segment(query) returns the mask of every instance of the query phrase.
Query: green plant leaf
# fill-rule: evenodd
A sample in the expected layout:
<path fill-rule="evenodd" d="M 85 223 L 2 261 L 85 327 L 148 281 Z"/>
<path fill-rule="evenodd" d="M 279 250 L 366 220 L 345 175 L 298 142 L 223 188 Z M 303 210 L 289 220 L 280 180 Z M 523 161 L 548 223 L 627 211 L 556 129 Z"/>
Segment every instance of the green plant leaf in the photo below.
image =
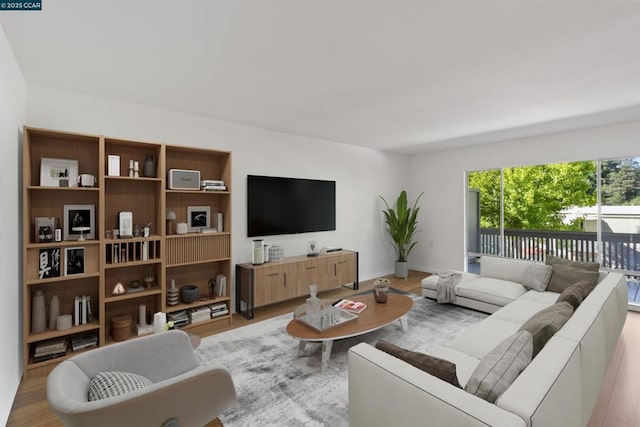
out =
<path fill-rule="evenodd" d="M 396 201 L 395 209 L 391 208 L 385 199 L 381 196 L 379 196 L 385 204 L 386 209 L 383 210 L 387 227 L 386 230 L 392 240 L 392 245 L 396 252 L 396 260 L 402 262 L 406 262 L 408 256 L 418 242 L 413 242 L 417 229 L 417 216 L 420 208 L 416 205 L 424 193 L 421 193 L 416 200 L 412 208 L 408 208 L 407 195 L 406 190 L 402 190 Z"/>

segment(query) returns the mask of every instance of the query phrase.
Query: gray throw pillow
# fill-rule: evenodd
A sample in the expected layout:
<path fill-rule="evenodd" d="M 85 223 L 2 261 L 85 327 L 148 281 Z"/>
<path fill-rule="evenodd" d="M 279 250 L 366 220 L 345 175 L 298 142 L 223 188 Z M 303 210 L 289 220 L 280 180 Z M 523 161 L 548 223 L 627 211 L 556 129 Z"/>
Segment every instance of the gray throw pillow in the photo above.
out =
<path fill-rule="evenodd" d="M 533 343 L 532 335 L 526 331 L 518 331 L 503 341 L 482 359 L 472 374 L 464 389 L 469 392 L 493 404 L 501 394 L 508 389 L 518 376 L 528 365 L 532 361 Z"/>
<path fill-rule="evenodd" d="M 532 263 L 527 269 L 522 283 L 526 288 L 535 290 L 543 293 L 547 288 L 550 279 L 552 275 L 553 268 L 549 265 L 534 263 Z"/>
<path fill-rule="evenodd" d="M 153 384 L 150 380 L 143 376 L 134 373 L 114 371 L 100 372 L 90 381 L 88 395 L 88 401 L 94 401 L 117 396 L 126 393 L 142 389 Z"/>
<path fill-rule="evenodd" d="M 573 261 L 548 255 L 546 259 L 546 264 L 552 266 L 553 271 L 547 289 L 549 291 L 560 293 L 569 286 L 580 281 L 586 281 L 595 286 L 599 278 L 599 263 L 583 262 Z"/>
<path fill-rule="evenodd" d="M 426 354 L 407 350 L 387 342 L 383 340 L 379 340 L 376 345 L 376 348 L 404 361 L 419 369 L 420 369 L 459 388 L 461 388 L 457 378 L 456 369 L 456 365 L 449 361 Z"/>
<path fill-rule="evenodd" d="M 589 294 L 594 288 L 589 282 L 581 281 L 568 287 L 564 290 L 562 292 L 556 301 L 556 303 L 563 302 L 565 301 L 572 305 L 575 311 L 581 303 Z"/>
<path fill-rule="evenodd" d="M 560 302 L 539 311 L 530 318 L 520 327 L 520 331 L 527 331 L 533 336 L 533 353 L 532 357 L 536 356 L 550 338 L 564 325 L 573 313 L 573 306 L 567 302 Z"/>

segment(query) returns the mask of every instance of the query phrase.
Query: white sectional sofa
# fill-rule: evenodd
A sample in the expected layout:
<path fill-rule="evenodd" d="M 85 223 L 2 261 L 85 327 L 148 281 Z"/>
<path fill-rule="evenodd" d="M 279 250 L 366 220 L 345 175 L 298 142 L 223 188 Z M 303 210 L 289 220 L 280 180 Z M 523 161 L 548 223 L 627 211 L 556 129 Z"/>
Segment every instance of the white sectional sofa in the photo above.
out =
<path fill-rule="evenodd" d="M 427 425 L 432 426 L 509 426 L 560 427 L 585 426 L 588 422 L 599 394 L 605 372 L 626 318 L 627 297 L 626 278 L 621 274 L 600 272 L 598 284 L 577 308 L 561 329 L 553 336 L 507 389 L 492 403 L 465 391 L 464 387 L 476 367 L 485 356 L 506 338 L 515 333 L 532 315 L 555 303 L 559 295 L 555 292 L 530 290 L 524 286 L 531 262 L 486 257 L 481 264 L 481 276 L 465 273 L 457 286 L 454 303 L 493 314 L 430 354 L 456 364 L 458 379 L 463 388 L 458 388 L 365 343 L 352 347 L 349 352 L 349 417 L 351 426 Z M 436 275 L 423 280 L 423 295 L 435 299 Z"/>

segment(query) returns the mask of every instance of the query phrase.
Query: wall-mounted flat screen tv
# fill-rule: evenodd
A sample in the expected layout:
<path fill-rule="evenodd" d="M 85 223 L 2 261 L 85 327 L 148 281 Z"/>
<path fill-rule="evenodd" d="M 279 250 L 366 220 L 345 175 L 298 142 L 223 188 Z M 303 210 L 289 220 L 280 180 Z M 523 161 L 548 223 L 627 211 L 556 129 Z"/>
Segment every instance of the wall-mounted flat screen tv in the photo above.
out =
<path fill-rule="evenodd" d="M 248 237 L 304 233 L 309 232 L 336 230 L 336 199 L 335 195 L 336 185 L 335 181 L 317 180 L 264 176 L 248 175 L 247 187 L 248 223 Z"/>

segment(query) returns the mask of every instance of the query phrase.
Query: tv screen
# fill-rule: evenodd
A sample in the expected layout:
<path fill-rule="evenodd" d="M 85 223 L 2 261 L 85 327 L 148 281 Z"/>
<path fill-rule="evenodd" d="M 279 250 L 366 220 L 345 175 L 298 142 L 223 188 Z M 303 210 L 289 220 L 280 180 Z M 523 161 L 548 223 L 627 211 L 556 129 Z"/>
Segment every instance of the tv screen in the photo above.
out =
<path fill-rule="evenodd" d="M 335 230 L 336 226 L 335 203 L 335 181 L 317 180 L 248 175 L 247 199 L 248 209 L 248 237 L 276 235 Z"/>

